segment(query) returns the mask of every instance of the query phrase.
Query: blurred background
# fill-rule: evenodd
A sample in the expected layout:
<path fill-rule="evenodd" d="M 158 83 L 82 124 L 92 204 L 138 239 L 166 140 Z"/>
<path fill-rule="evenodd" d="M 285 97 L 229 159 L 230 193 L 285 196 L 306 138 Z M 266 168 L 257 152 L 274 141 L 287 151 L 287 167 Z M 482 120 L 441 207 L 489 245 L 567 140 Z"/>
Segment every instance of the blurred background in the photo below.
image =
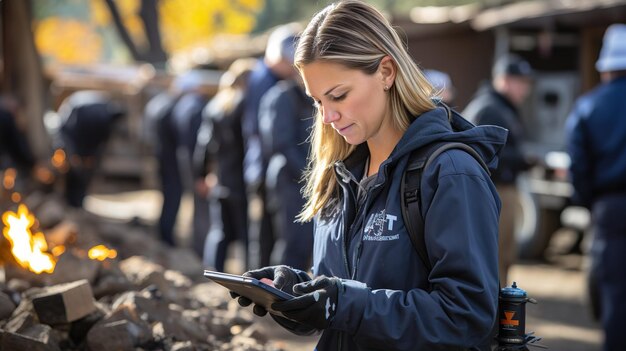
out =
<path fill-rule="evenodd" d="M 30 201 L 30 208 L 68 191 L 65 179 L 72 162 L 56 139 L 64 120 L 63 107 L 73 93 L 84 91 L 104 93 L 108 102 L 125 111 L 120 118 L 111 121 L 86 190 L 81 210 L 100 219 L 141 226 L 152 238 L 161 206 L 154 134 L 145 115 L 146 104 L 188 71 L 200 72 L 203 93 L 209 100 L 218 90 L 220 77 L 237 58 L 262 57 L 270 30 L 283 23 L 298 22 L 304 25 L 313 14 L 331 2 L 318 0 L 55 0 L 40 1 L 0 0 L 0 91 L 13 100 L 16 123 L 33 158 L 34 169 L 23 170 L 0 149 L 0 175 L 3 180 L 0 201 L 0 212 L 15 211 L 18 205 Z M 522 194 L 518 235 L 520 260 L 510 274 L 540 304 L 528 306 L 527 330 L 534 330 L 552 350 L 600 350 L 602 335 L 588 308 L 585 258 L 589 215 L 585 209 L 568 205 L 572 189 L 566 175 L 570 160 L 565 152 L 564 122 L 576 98 L 601 82 L 595 67 L 605 30 L 610 24 L 626 22 L 626 0 L 370 0 L 372 4 L 383 10 L 404 38 L 415 61 L 424 69 L 434 69 L 447 73 L 455 89 L 451 106 L 462 112 L 482 81 L 489 79 L 494 58 L 506 53 L 516 53 L 528 61 L 536 72 L 530 95 L 521 112 L 528 139 L 523 150 L 540 161 L 521 179 Z M 194 246 L 189 234 L 193 199 L 186 195 L 182 201 L 175 232 L 179 247 Z M 271 338 L 281 339 L 288 349 L 311 349 L 311 340 L 300 341 L 269 327 L 265 326 Z M 241 254 L 231 250 L 227 267 L 232 272 L 242 271 Z M 58 223 L 69 214 L 60 213 Z M 3 286 L 9 290 L 7 277 Z"/>

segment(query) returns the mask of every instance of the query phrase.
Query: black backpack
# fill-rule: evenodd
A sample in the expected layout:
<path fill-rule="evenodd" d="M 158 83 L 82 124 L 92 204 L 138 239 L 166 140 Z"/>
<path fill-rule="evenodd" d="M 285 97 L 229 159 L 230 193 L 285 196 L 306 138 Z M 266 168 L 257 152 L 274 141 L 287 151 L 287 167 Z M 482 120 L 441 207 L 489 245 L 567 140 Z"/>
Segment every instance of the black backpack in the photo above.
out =
<path fill-rule="evenodd" d="M 432 268 L 428 256 L 425 243 L 424 230 L 424 224 L 421 209 L 421 183 L 422 175 L 428 167 L 439 155 L 448 150 L 453 149 L 458 149 L 463 150 L 475 158 L 486 172 L 490 175 L 489 168 L 476 150 L 466 144 L 458 142 L 435 142 L 415 150 L 410 154 L 408 163 L 401 180 L 401 198 L 402 216 L 412 244 L 429 273 Z M 495 319 L 491 334 L 493 336 L 490 348 L 493 350 L 497 346 L 496 337 L 498 333 L 498 318 Z M 448 117 L 451 118 L 452 113 L 456 113 L 444 105 L 448 113 Z M 498 315 L 500 315 L 500 305 L 498 302 Z"/>
<path fill-rule="evenodd" d="M 454 149 L 459 149 L 463 150 L 474 157 L 486 171 L 489 175 L 489 170 L 487 165 L 478 153 L 468 145 L 460 142 L 437 142 L 425 146 L 416 150 L 411 153 L 407 167 L 402 177 L 401 184 L 401 200 L 402 214 L 411 242 L 428 271 L 432 269 L 426 249 L 424 235 L 424 224 L 422 216 L 420 200 L 421 194 L 421 176 L 431 163 L 439 155 L 447 150 Z"/>

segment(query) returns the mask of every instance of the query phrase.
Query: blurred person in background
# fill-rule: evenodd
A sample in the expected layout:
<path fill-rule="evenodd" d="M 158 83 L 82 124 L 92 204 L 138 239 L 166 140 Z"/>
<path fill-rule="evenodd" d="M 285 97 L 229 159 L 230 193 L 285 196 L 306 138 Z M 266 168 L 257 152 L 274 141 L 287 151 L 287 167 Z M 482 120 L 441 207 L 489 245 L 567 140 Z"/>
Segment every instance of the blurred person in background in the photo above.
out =
<path fill-rule="evenodd" d="M 433 69 L 424 69 L 424 74 L 431 84 L 439 91 L 439 95 L 441 96 L 442 102 L 452 107 L 456 93 L 455 88 L 453 84 L 449 74 L 445 72 Z"/>
<path fill-rule="evenodd" d="M 204 243 L 210 224 L 209 203 L 205 195 L 198 192 L 196 188 L 197 183 L 193 173 L 193 154 L 196 146 L 197 136 L 202 120 L 202 111 L 208 101 L 207 87 L 208 77 L 202 70 L 194 69 L 178 75 L 174 82 L 176 90 L 181 92 L 171 111 L 171 126 L 175 132 L 177 165 L 179 170 L 183 194 L 188 192 L 193 198 L 193 203 L 191 229 L 191 249 L 201 258 L 203 254 Z"/>
<path fill-rule="evenodd" d="M 168 245 L 175 246 L 174 229 L 182 195 L 182 183 L 176 153 L 177 147 L 176 134 L 171 121 L 171 112 L 180 94 L 172 84 L 169 89 L 156 95 L 149 100 L 144 110 L 144 117 L 150 130 L 148 134 L 153 145 L 158 168 L 160 187 L 162 195 L 162 204 L 158 224 L 159 238 Z"/>
<path fill-rule="evenodd" d="M 201 258 L 204 239 L 208 230 L 209 216 L 208 201 L 194 191 L 195 187 L 192 168 L 192 156 L 201 120 L 201 112 L 207 100 L 203 86 L 205 82 L 202 75 L 199 71 L 192 70 L 175 77 L 167 90 L 156 95 L 148 101 L 144 110 L 144 117 L 148 126 L 148 136 L 154 146 L 154 150 L 158 165 L 161 191 L 163 196 L 163 200 L 158 225 L 159 236 L 163 242 L 171 246 L 176 246 L 175 226 L 184 190 L 194 193 L 194 203 L 192 231 L 192 248 Z"/>
<path fill-rule="evenodd" d="M 254 66 L 256 60 L 249 58 L 235 60 L 220 79 L 218 92 L 205 107 L 202 114 L 202 123 L 200 128 L 194 153 L 195 178 L 202 180 L 196 184 L 196 191 L 209 199 L 211 220 L 203 250 L 203 263 L 219 271 L 224 271 L 227 253 L 230 244 L 238 239 L 244 246 L 244 270 L 248 269 L 248 229 L 247 198 L 243 172 L 244 149 L 242 131 L 242 120 L 244 104 L 244 96 L 248 77 Z"/>
<path fill-rule="evenodd" d="M 300 28 L 294 24 L 287 24 L 277 28 L 269 35 L 264 57 L 258 61 L 249 78 L 245 96 L 243 122 L 243 131 L 245 151 L 244 164 L 244 177 L 248 193 L 248 199 L 260 202 L 261 207 L 250 206 L 249 218 L 251 219 L 249 234 L 251 253 L 251 265 L 256 266 L 269 264 L 275 240 L 275 235 L 272 220 L 266 205 L 265 175 L 268 161 L 267 154 L 263 154 L 261 138 L 259 130 L 259 107 L 262 96 L 278 81 L 292 77 L 296 74 L 293 63 L 294 42 Z M 255 212 L 260 210 L 260 214 Z"/>
<path fill-rule="evenodd" d="M 306 202 L 301 190 L 303 185 L 302 181 L 310 148 L 309 138 L 314 116 L 313 101 L 306 95 L 301 79 L 294 77 L 279 82 L 264 95 L 261 101 L 259 116 L 263 147 L 269 160 L 266 175 L 267 205 L 274 216 L 279 239 L 272 255 L 279 257 L 280 263 L 305 271 L 309 270 L 313 244 L 313 228 L 311 222 L 297 222 L 298 214 Z"/>
<path fill-rule="evenodd" d="M 571 158 L 570 175 L 574 190 L 572 203 L 586 207 L 591 211 L 593 238 L 591 249 L 591 274 L 595 279 L 599 296 L 599 312 L 605 335 L 603 350 L 608 351 L 624 350 L 623 332 L 626 328 L 626 280 L 622 269 L 626 266 L 626 187 L 626 102 L 626 24 L 614 24 L 607 29 L 596 68 L 600 73 L 602 84 L 577 100 L 566 124 L 568 151 Z"/>
<path fill-rule="evenodd" d="M 60 141 L 69 161 L 70 166 L 66 175 L 65 196 L 69 205 L 77 208 L 82 207 L 93 174 L 98 166 L 107 142 L 114 128 L 115 122 L 127 113 L 121 105 L 114 101 L 108 93 L 100 91 L 83 90 L 73 93 L 65 99 L 59 108 L 60 128 Z"/>
<path fill-rule="evenodd" d="M 495 125 L 505 128 L 509 131 L 507 141 L 500 155 L 498 167 L 492 174 L 492 179 L 496 186 L 502 202 L 502 208 L 499 221 L 499 269 L 500 283 L 503 287 L 508 285 L 508 270 L 515 261 L 517 256 L 517 246 L 515 240 L 515 233 L 518 221 L 517 216 L 519 204 L 519 194 L 517 188 L 517 178 L 520 173 L 531 168 L 536 162 L 522 152 L 522 144 L 526 138 L 519 110 L 529 94 L 531 88 L 533 71 L 529 63 L 517 55 L 513 54 L 506 54 L 497 59 L 492 69 L 492 82 L 481 87 L 462 113 L 466 118 L 477 125 Z"/>

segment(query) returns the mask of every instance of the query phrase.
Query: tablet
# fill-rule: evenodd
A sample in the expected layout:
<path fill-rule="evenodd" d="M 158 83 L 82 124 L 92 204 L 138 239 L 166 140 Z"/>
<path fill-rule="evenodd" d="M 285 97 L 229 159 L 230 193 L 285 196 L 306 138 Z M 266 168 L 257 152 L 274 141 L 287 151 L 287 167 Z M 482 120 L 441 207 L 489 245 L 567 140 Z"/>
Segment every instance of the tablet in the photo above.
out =
<path fill-rule="evenodd" d="M 293 296 L 270 285 L 264 283 L 254 278 L 207 270 L 204 270 L 204 276 L 213 281 L 225 287 L 234 292 L 251 300 L 256 304 L 263 306 L 268 311 L 278 315 L 283 315 L 271 309 L 271 304 L 278 301 L 290 300 Z"/>

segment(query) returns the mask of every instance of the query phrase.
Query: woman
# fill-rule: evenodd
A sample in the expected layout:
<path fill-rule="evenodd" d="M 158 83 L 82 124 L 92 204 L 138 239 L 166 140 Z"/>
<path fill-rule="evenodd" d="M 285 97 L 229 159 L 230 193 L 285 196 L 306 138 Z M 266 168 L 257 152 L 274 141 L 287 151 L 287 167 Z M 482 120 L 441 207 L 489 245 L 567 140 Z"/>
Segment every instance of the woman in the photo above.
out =
<path fill-rule="evenodd" d="M 299 39 L 295 63 L 305 83 L 307 93 L 315 100 L 318 111 L 312 135 L 312 152 L 305 192 L 309 200 L 300 216 L 302 220 L 314 220 L 313 280 L 306 273 L 284 266 L 270 267 L 246 273 L 251 277 L 272 279 L 275 286 L 296 296 L 290 300 L 273 304 L 271 308 L 286 317 L 271 315 L 280 324 L 298 334 L 323 330 L 316 350 L 399 350 L 488 349 L 497 310 L 498 287 L 497 256 L 497 232 L 500 201 L 487 173 L 471 155 L 461 150 L 449 150 L 437 157 L 422 177 L 421 201 L 424 215 L 425 244 L 432 269 L 427 269 L 413 247 L 401 216 L 400 185 L 411 152 L 434 142 L 463 142 L 473 147 L 490 167 L 496 167 L 498 152 L 505 142 L 506 130 L 496 127 L 475 127 L 458 116 L 449 121 L 445 109 L 437 105 L 434 90 L 409 56 L 403 43 L 385 18 L 375 9 L 360 1 L 343 1 L 329 6 L 314 17 Z M 240 297 L 239 302 L 245 306 L 251 301 Z M 255 306 L 255 314 L 266 312 L 259 306 Z"/>

